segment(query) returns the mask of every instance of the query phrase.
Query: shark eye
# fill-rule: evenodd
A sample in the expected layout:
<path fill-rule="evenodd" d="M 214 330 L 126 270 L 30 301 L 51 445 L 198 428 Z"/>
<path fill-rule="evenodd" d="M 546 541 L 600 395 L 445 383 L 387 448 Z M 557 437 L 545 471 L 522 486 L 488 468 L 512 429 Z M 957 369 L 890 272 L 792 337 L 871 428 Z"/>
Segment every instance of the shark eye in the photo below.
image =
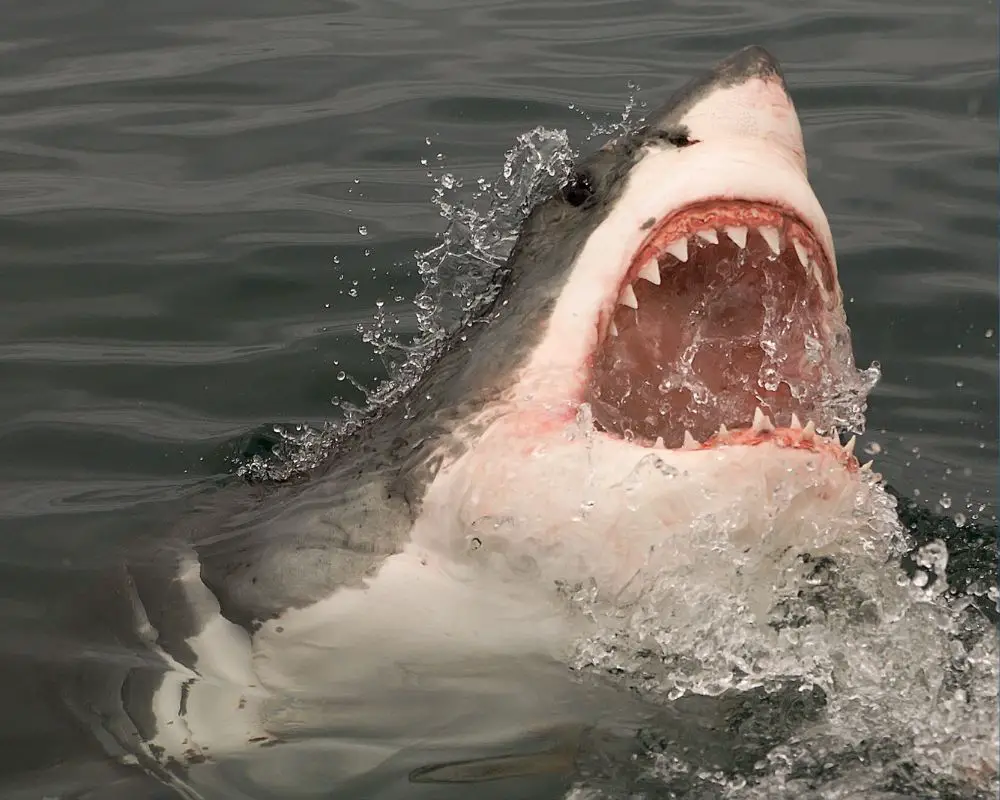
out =
<path fill-rule="evenodd" d="M 566 202 L 575 207 L 579 207 L 583 205 L 594 196 L 595 192 L 592 180 L 588 174 L 581 172 L 575 172 L 569 178 L 562 188 L 562 195 Z"/>
<path fill-rule="evenodd" d="M 692 139 L 685 131 L 675 131 L 664 132 L 662 138 L 674 147 L 681 148 L 697 143 L 697 140 Z"/>

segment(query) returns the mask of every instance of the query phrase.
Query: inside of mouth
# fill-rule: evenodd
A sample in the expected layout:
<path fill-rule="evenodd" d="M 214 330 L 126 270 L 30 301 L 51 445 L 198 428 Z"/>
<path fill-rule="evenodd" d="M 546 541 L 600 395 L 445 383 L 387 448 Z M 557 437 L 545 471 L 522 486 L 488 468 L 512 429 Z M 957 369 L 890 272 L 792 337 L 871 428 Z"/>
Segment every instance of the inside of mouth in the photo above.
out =
<path fill-rule="evenodd" d="M 731 202 L 686 209 L 655 226 L 632 262 L 595 357 L 586 396 L 600 429 L 631 439 L 653 442 L 661 436 L 666 447 L 681 447 L 687 431 L 704 443 L 724 425 L 730 430 L 751 427 L 758 407 L 780 426 L 789 426 L 793 412 L 803 421 L 824 418 L 823 403 L 837 374 L 854 368 L 842 315 L 832 311 L 830 271 L 821 247 L 803 224 L 771 206 Z"/>

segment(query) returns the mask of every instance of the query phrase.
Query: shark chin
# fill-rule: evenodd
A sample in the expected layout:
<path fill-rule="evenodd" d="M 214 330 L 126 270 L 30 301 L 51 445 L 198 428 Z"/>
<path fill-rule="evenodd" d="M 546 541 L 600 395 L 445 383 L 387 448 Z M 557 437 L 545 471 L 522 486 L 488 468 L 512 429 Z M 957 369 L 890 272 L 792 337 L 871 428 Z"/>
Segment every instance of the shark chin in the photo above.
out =
<path fill-rule="evenodd" d="M 577 162 L 564 182 L 527 214 L 489 306 L 465 322 L 411 392 L 339 441 L 330 459 L 305 479 L 281 486 L 229 487 L 190 515 L 169 538 L 131 556 L 113 583 L 122 638 L 144 655 L 141 665 L 93 672 L 75 681 L 104 743 L 189 797 L 235 796 L 223 788 L 231 764 L 240 764 L 242 781 L 270 787 L 263 796 L 292 797 L 311 781 L 328 794 L 390 764 L 425 740 L 440 746 L 500 741 L 512 731 L 591 723 L 608 708 L 600 692 L 585 702 L 559 681 L 605 610 L 652 602 L 650 614 L 675 621 L 699 616 L 678 586 L 705 602 L 734 597 L 764 625 L 779 586 L 787 589 L 824 558 L 863 560 L 877 574 L 887 560 L 885 538 L 858 509 L 891 509 L 879 480 L 837 433 L 840 399 L 857 378 L 829 223 L 808 179 L 800 124 L 778 63 L 760 47 L 741 50 L 683 88 L 656 115 Z"/>

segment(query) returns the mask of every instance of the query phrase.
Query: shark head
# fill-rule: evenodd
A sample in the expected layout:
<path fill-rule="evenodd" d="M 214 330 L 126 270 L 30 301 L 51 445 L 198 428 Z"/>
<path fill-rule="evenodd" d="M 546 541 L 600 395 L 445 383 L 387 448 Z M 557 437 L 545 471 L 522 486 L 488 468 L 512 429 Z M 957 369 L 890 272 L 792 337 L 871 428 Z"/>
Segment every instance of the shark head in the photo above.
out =
<path fill-rule="evenodd" d="M 493 385 L 496 398 L 479 417 L 485 434 L 451 472 L 463 475 L 464 501 L 445 493 L 440 505 L 465 508 L 464 526 L 478 519 L 513 519 L 526 508 L 534 509 L 526 529 L 554 531 L 589 497 L 620 498 L 622 481 L 651 459 L 688 479 L 650 491 L 645 507 L 655 516 L 635 523 L 639 542 L 662 534 L 668 516 L 681 530 L 695 512 L 677 513 L 693 492 L 721 492 L 746 509 L 790 476 L 801 476 L 799 489 L 829 498 L 858 483 L 852 442 L 842 447 L 829 403 L 856 376 L 830 226 L 809 182 L 801 127 L 778 63 L 763 48 L 749 46 L 683 88 L 637 130 L 613 139 L 574 166 L 565 183 L 529 213 L 510 257 L 505 284 L 467 369 Z M 737 499 L 732 487 L 752 484 L 752 492 Z M 620 538 L 625 528 L 609 521 Z"/>
<path fill-rule="evenodd" d="M 565 281 L 520 379 L 522 393 L 552 402 L 591 403 L 597 424 L 608 433 L 680 448 L 687 432 L 703 443 L 724 426 L 730 431 L 751 427 L 757 409 L 790 425 L 793 412 L 801 420 L 823 414 L 816 391 L 837 358 L 849 357 L 833 242 L 827 219 L 808 181 L 800 124 L 777 63 L 761 48 L 744 49 L 681 91 L 636 134 L 612 142 L 574 170 L 562 192 L 537 210 L 527 228 L 546 230 L 550 239 L 560 238 L 559 229 L 583 224 L 590 233 L 566 264 Z"/>

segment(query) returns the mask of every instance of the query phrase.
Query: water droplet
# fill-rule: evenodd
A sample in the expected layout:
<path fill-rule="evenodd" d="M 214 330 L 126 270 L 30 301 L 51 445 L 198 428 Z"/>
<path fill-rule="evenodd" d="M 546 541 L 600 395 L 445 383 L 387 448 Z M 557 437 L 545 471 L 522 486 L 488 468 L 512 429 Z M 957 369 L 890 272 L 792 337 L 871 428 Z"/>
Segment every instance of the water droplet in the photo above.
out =
<path fill-rule="evenodd" d="M 993 337 L 994 333 L 994 329 L 987 329 L 985 332 L 985 338 L 989 339 Z"/>
<path fill-rule="evenodd" d="M 929 581 L 929 577 L 927 573 L 919 569 L 915 571 L 912 580 L 912 584 L 918 588 L 922 588 L 926 587 Z"/>
<path fill-rule="evenodd" d="M 361 225 L 358 229 L 359 234 L 363 236 L 367 236 L 368 232 L 367 226 L 363 225 Z"/>
<path fill-rule="evenodd" d="M 951 507 L 952 503 L 952 499 L 947 495 L 944 495 L 940 498 L 939 503 L 941 507 L 947 509 Z"/>
<path fill-rule="evenodd" d="M 960 512 L 955 514 L 954 519 L 955 523 L 958 528 L 964 527 L 966 523 L 966 516 Z"/>
<path fill-rule="evenodd" d="M 339 373 L 338 371 L 336 378 L 338 381 L 342 381 L 346 379 L 346 372 L 342 371 L 340 371 Z"/>

